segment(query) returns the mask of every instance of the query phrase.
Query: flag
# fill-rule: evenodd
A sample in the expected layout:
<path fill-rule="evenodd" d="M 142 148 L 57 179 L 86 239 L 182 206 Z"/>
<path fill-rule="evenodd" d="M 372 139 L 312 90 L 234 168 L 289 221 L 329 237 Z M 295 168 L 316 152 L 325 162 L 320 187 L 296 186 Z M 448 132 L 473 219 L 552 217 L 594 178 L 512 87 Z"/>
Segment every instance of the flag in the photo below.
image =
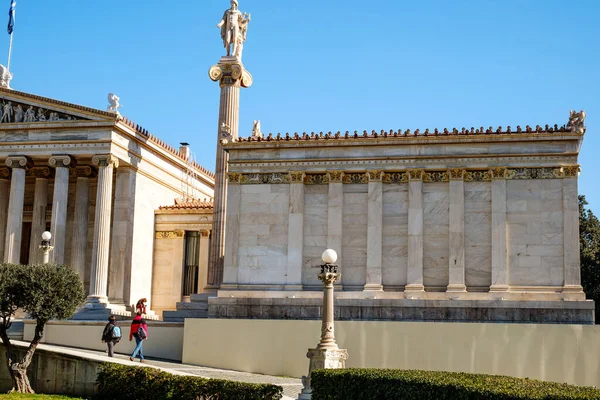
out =
<path fill-rule="evenodd" d="M 7 28 L 8 34 L 12 34 L 15 20 L 15 16 L 16 0 L 9 0 L 12 2 L 10 3 L 9 16 L 8 26 Z"/>

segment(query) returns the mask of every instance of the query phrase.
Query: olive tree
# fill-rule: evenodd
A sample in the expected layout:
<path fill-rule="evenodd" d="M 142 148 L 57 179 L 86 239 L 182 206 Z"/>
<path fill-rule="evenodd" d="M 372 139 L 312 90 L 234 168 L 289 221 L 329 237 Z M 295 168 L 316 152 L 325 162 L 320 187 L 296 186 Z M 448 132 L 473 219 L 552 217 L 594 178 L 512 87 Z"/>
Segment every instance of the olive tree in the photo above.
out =
<path fill-rule="evenodd" d="M 50 320 L 70 318 L 85 299 L 84 287 L 78 274 L 68 267 L 52 265 L 36 265 L 28 266 L 9 264 L 0 264 L 0 338 L 6 350 L 6 359 L 13 385 L 12 392 L 34 393 L 26 373 L 35 351 L 43 336 L 45 324 Z M 24 354 L 20 356 L 15 350 L 8 336 L 8 330 L 11 326 L 11 319 L 18 308 L 22 309 L 32 319 L 36 322 L 34 336 Z"/>

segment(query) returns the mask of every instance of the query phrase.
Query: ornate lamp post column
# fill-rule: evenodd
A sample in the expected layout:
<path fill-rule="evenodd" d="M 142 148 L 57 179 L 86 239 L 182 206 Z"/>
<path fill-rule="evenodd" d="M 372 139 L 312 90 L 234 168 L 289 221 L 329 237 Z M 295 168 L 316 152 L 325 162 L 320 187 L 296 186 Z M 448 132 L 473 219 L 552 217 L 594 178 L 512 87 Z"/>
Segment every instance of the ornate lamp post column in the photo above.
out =
<path fill-rule="evenodd" d="M 323 291 L 324 289 L 322 320 L 321 339 L 318 345 L 315 349 L 309 349 L 307 355 L 309 359 L 309 371 L 308 375 L 302 378 L 303 388 L 298 398 L 300 400 L 312 399 L 312 390 L 310 380 L 311 372 L 317 369 L 341 369 L 345 368 L 345 361 L 348 357 L 347 350 L 339 348 L 335 341 L 334 328 L 334 283 L 342 276 L 338 271 L 338 266 L 334 264 L 337 260 L 337 253 L 331 249 L 326 249 L 322 255 L 322 259 L 324 263 L 321 267 L 321 273 L 317 276 L 323 283 Z"/>
<path fill-rule="evenodd" d="M 42 263 L 45 264 L 49 264 L 50 252 L 55 247 L 50 245 L 50 241 L 52 237 L 51 233 L 48 231 L 44 231 L 41 236 L 43 238 L 39 247 L 42 251 L 43 253 L 43 259 Z"/>
<path fill-rule="evenodd" d="M 238 0 L 232 0 L 230 9 L 226 10 L 217 27 L 221 29 L 221 36 L 228 54 L 220 59 L 219 63 L 210 68 L 209 73 L 210 80 L 219 82 L 221 90 L 218 126 L 218 135 L 216 157 L 213 222 L 209 253 L 208 285 L 206 289 L 219 289 L 223 274 L 223 263 L 225 236 L 225 220 L 227 185 L 226 181 L 228 156 L 222 148 L 223 144 L 238 139 L 240 87 L 249 88 L 252 84 L 252 76 L 243 66 L 241 59 L 243 44 L 246 38 L 246 33 L 250 16 L 242 13 L 238 10 Z"/>

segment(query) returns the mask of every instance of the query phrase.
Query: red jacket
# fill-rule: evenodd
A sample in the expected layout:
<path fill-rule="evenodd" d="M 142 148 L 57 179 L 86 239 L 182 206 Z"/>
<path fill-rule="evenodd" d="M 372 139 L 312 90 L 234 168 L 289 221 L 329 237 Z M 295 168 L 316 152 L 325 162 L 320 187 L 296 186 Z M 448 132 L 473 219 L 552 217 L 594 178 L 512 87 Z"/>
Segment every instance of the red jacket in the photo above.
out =
<path fill-rule="evenodd" d="M 146 322 L 142 317 L 141 315 L 137 315 L 134 319 L 131 324 L 129 336 L 129 340 L 131 340 L 134 335 L 137 331 L 140 326 L 143 328 L 146 334 L 146 338 L 148 338 L 148 330 Z"/>

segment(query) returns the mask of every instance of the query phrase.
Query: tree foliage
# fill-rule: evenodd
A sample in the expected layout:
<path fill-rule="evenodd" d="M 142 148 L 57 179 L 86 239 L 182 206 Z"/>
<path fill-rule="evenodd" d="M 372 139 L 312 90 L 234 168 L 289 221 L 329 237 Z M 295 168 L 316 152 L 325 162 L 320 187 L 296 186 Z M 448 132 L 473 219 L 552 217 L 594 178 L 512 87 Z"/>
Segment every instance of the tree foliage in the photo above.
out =
<path fill-rule="evenodd" d="M 13 391 L 29 393 L 34 393 L 27 378 L 26 372 L 35 351 L 42 338 L 45 325 L 49 320 L 70 318 L 85 299 L 84 287 L 78 274 L 68 267 L 52 265 L 34 265 L 28 266 L 9 264 L 0 264 L 0 338 L 6 348 L 7 362 L 13 383 Z M 17 309 L 21 309 L 36 321 L 34 336 L 24 356 L 19 360 L 13 349 L 7 332 L 11 325 L 11 318 Z"/>
<path fill-rule="evenodd" d="M 593 299 L 596 303 L 596 323 L 600 322 L 600 314 L 599 310 L 600 300 L 600 220 L 595 216 L 591 210 L 586 208 L 588 204 L 584 196 L 579 195 L 580 247 L 581 283 L 588 298 Z"/>

